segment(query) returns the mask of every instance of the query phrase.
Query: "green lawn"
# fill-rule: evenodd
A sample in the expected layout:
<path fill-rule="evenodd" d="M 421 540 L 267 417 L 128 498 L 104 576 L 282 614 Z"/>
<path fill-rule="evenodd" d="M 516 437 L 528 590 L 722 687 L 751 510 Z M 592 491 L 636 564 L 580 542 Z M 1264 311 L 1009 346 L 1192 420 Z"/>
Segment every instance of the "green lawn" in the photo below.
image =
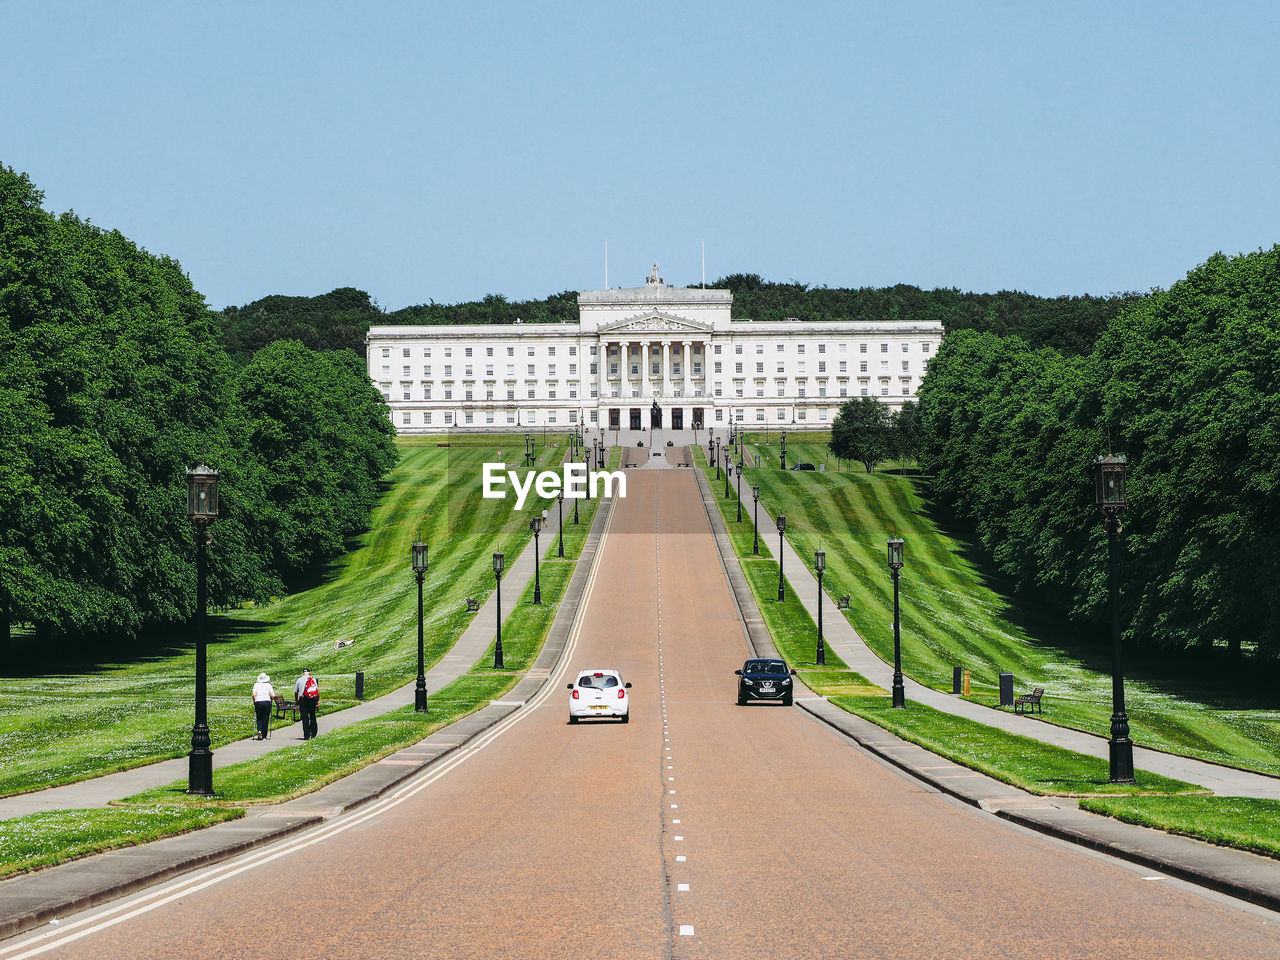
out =
<path fill-rule="evenodd" d="M 1274 857 L 1280 857 L 1280 801 L 1269 799 L 1211 796 L 1180 797 L 1101 798 L 1081 800 L 1080 808 L 1129 822 L 1194 837 L 1220 845 L 1235 847 Z"/>
<path fill-rule="evenodd" d="M 1106 735 L 1109 729 L 1111 685 L 1109 647 L 1104 637 L 1077 638 L 1060 622 L 1028 604 L 1017 605 L 973 544 L 939 525 L 916 477 L 879 472 L 867 475 L 859 464 L 845 471 L 807 472 L 777 470 L 777 434 L 769 449 L 774 467 L 748 468 L 744 480 L 762 486 L 762 505 L 788 516 L 787 537 L 803 558 L 822 548 L 828 557 L 825 584 L 829 596 L 852 595 L 848 620 L 887 663 L 892 661 L 892 583 L 885 563 L 885 539 L 900 534 L 906 541 L 906 562 L 901 575 L 903 672 L 930 687 L 950 691 L 953 665 L 972 671 L 974 700 L 998 703 L 998 672 L 1013 672 L 1018 693 L 1045 686 L 1045 720 Z M 1127 685 L 1127 704 L 1133 738 L 1139 744 L 1272 773 L 1280 773 L 1280 716 L 1275 689 L 1249 677 L 1198 672 L 1194 667 L 1171 668 L 1131 654 Z M 822 464 L 825 447 L 788 436 L 788 464 L 800 459 Z"/>
<path fill-rule="evenodd" d="M 0 877 L 53 865 L 91 853 L 135 845 L 242 817 L 245 811 L 206 805 L 190 806 L 153 805 L 120 808 L 65 810 L 46 812 L 0 821 Z"/>
<path fill-rule="evenodd" d="M 480 464 L 523 449 L 522 437 L 467 438 L 447 446 L 433 438 L 400 438 L 401 457 L 366 532 L 319 586 L 268 605 L 235 610 L 209 618 L 214 641 L 209 646 L 209 720 L 214 746 L 253 734 L 250 688 L 260 670 L 269 673 L 278 687 L 288 691 L 301 668 L 308 665 L 321 678 L 323 715 L 354 703 L 354 673 L 364 671 L 366 697 L 373 698 L 408 682 L 416 669 L 416 587 L 409 563 L 409 545 L 420 532 L 431 548 L 424 588 L 426 653 L 428 664 L 441 658 L 475 614 L 466 612 L 466 597 L 483 600 L 493 588 L 491 553 L 500 548 L 513 559 L 530 538 L 527 517 L 549 503 L 528 503 L 520 515 L 512 511 L 510 501 L 481 498 Z M 183 630 L 158 647 L 75 664 L 54 660 L 0 676 L 0 795 L 29 791 L 185 754 L 189 748 L 193 709 L 194 655 L 189 631 Z M 561 447 L 538 447 L 543 465 L 557 464 L 567 451 L 560 436 Z M 339 651 L 334 641 L 354 641 Z M 566 534 L 566 551 L 575 536 Z"/>

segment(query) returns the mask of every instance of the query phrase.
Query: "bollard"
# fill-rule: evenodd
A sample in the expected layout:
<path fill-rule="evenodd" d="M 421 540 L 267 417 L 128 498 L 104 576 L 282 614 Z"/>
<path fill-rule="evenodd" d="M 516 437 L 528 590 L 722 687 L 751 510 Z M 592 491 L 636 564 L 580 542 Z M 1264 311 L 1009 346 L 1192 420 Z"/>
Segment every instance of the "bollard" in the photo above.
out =
<path fill-rule="evenodd" d="M 1000 706 L 1013 706 L 1014 700 L 1013 686 L 1014 684 L 1014 677 L 1012 673 L 1001 672 L 999 676 Z"/>
<path fill-rule="evenodd" d="M 958 666 L 953 667 L 953 685 L 952 694 L 961 694 L 963 687 L 963 677 L 965 672 Z"/>
<path fill-rule="evenodd" d="M 971 673 L 969 670 L 963 670 L 963 696 L 967 697 L 970 695 Z"/>
<path fill-rule="evenodd" d="M 363 671 L 357 671 L 355 675 L 355 698 L 358 700 L 364 700 L 364 675 Z"/>

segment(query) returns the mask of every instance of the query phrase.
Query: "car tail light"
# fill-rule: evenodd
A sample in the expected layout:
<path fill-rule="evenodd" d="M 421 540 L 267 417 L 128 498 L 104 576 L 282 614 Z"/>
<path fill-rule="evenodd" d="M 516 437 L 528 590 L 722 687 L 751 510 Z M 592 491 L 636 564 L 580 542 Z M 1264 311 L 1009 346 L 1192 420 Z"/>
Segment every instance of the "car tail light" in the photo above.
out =
<path fill-rule="evenodd" d="M 572 699 L 579 699 L 579 691 L 576 689 L 572 691 Z"/>
<path fill-rule="evenodd" d="M 621 688 L 619 689 L 618 698 L 621 699 L 625 699 L 625 689 Z"/>

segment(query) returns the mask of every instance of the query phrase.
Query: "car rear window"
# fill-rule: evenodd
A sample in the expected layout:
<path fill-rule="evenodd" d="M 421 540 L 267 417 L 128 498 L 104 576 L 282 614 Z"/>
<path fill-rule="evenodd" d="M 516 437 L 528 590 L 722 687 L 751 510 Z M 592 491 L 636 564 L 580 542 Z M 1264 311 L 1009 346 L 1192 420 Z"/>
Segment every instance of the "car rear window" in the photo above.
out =
<path fill-rule="evenodd" d="M 603 688 L 616 687 L 618 684 L 618 680 L 615 676 L 607 675 L 584 674 L 579 677 L 577 684 L 580 687 L 599 687 Z"/>

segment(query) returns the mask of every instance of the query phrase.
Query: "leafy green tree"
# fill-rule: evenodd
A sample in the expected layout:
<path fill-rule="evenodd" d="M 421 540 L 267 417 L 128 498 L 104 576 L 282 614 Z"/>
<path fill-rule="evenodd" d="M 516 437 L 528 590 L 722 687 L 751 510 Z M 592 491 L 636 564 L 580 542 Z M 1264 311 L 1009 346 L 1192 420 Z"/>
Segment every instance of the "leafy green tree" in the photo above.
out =
<path fill-rule="evenodd" d="M 877 399 L 870 397 L 861 397 L 847 400 L 841 406 L 832 426 L 832 435 L 828 447 L 837 458 L 863 462 L 866 472 L 871 473 L 876 464 L 885 459 L 891 450 L 890 414 L 886 406 Z"/>
<path fill-rule="evenodd" d="M 922 437 L 918 403 L 909 400 L 891 415 L 891 433 L 893 450 L 900 463 L 909 460 L 918 461 L 921 447 Z"/>

